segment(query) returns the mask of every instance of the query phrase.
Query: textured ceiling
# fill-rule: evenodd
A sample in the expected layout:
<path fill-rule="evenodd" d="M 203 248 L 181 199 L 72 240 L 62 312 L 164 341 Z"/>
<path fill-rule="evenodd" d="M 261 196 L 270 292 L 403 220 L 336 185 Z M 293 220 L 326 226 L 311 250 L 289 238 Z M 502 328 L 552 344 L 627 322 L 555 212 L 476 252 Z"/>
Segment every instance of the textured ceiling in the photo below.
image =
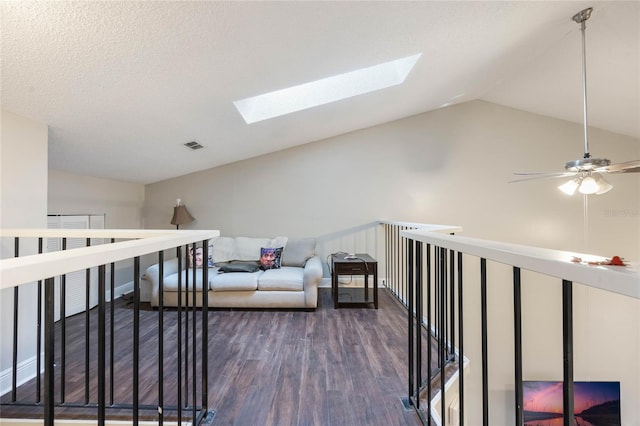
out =
<path fill-rule="evenodd" d="M 583 122 L 579 26 L 570 17 L 587 5 L 595 8 L 587 27 L 589 125 L 640 138 L 640 2 L 526 1 L 504 2 L 152 2 L 49 2 L 2 2 L 1 7 L 1 104 L 4 109 L 50 125 L 49 167 L 76 173 L 142 183 L 153 182 L 295 146 L 461 102 L 480 99 L 576 122 Z M 423 54 L 403 85 L 248 125 L 233 106 L 233 101 L 418 53 Z M 191 152 L 181 144 L 195 140 L 206 148 Z M 582 141 L 576 141 L 576 157 L 581 153 Z"/>

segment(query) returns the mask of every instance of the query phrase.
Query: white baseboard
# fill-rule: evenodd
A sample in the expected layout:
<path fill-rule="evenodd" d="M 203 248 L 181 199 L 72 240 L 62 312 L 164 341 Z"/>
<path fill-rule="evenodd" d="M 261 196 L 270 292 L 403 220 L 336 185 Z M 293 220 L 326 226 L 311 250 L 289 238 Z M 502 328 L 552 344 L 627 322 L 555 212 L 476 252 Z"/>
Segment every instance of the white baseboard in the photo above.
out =
<path fill-rule="evenodd" d="M 133 281 L 126 283 L 119 286 L 114 289 L 114 299 L 118 298 L 125 294 L 133 291 Z M 110 289 L 107 289 L 105 297 L 107 301 L 113 300 L 111 298 L 111 294 Z"/>
<path fill-rule="evenodd" d="M 34 378 L 36 375 L 37 361 L 37 357 L 34 356 L 17 364 L 17 386 L 19 386 Z M 0 373 L 0 397 L 12 391 L 12 367 L 1 372 Z M 44 352 L 41 355 L 41 372 L 44 372 Z"/>
<path fill-rule="evenodd" d="M 151 298 L 151 293 L 150 282 L 144 279 L 140 279 L 140 302 L 150 302 Z M 122 285 L 116 289 L 116 298 L 128 293 L 132 293 L 134 291 L 133 286 L 133 281 L 128 282 Z"/>
<path fill-rule="evenodd" d="M 19 386 L 34 378 L 36 375 L 37 359 L 35 355 L 17 364 L 17 386 Z M 12 391 L 12 367 L 0 372 L 0 397 Z M 118 298 L 127 293 L 133 291 L 133 282 L 129 282 L 114 289 L 114 298 Z M 41 354 L 41 372 L 44 372 L 44 353 Z M 111 294 L 110 289 L 108 289 L 105 296 L 107 301 L 111 301 Z"/>

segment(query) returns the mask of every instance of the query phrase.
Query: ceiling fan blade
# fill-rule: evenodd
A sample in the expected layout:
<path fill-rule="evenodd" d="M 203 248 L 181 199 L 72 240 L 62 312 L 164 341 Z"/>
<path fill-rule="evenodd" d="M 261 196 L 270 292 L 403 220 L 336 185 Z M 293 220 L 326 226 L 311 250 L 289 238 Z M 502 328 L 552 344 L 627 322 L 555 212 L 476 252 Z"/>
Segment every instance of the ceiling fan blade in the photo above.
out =
<path fill-rule="evenodd" d="M 598 173 L 640 173 L 640 160 L 634 160 L 634 161 L 612 164 L 595 169 Z"/>
<path fill-rule="evenodd" d="M 513 174 L 519 176 L 524 176 L 524 177 L 509 181 L 509 183 L 513 183 L 532 180 L 547 178 L 555 178 L 570 177 L 575 175 L 575 172 L 519 172 Z"/>

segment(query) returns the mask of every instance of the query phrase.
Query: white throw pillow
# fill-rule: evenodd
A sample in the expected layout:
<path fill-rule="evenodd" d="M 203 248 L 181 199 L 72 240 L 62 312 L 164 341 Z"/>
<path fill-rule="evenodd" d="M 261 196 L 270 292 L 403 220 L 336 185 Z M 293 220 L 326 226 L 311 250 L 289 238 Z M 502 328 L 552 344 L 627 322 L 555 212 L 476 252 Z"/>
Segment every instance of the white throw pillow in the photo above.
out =
<path fill-rule="evenodd" d="M 265 238 L 236 237 L 234 243 L 233 256 L 232 254 L 233 260 L 251 261 L 252 260 L 257 261 L 260 257 L 261 247 L 270 247 L 271 239 Z"/>
<path fill-rule="evenodd" d="M 282 254 L 282 260 L 281 262 L 282 266 L 304 267 L 308 259 L 315 256 L 316 240 L 315 238 L 306 238 L 296 239 L 294 238 L 289 241 Z"/>
<path fill-rule="evenodd" d="M 234 239 L 227 237 L 218 237 L 213 240 L 212 244 L 213 256 L 213 260 L 214 264 L 222 262 L 227 262 L 232 260 L 234 245 Z"/>
<path fill-rule="evenodd" d="M 273 248 L 280 247 L 285 247 L 288 241 L 288 237 L 283 236 L 279 236 L 272 239 L 270 244 L 269 247 L 275 247 Z"/>

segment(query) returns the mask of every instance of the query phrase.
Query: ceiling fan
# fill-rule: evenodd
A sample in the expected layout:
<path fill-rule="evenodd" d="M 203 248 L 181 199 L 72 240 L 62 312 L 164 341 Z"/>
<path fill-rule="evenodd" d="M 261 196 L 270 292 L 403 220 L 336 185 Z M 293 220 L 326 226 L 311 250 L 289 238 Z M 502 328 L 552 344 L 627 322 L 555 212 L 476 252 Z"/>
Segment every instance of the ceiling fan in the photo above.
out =
<path fill-rule="evenodd" d="M 581 194 L 604 194 L 614 187 L 603 179 L 602 174 L 613 173 L 640 173 L 640 160 L 611 164 L 610 160 L 591 157 L 588 144 L 587 105 L 586 82 L 586 60 L 585 37 L 586 21 L 590 18 L 593 8 L 587 8 L 575 14 L 572 19 L 580 25 L 582 37 L 582 65 L 583 87 L 584 145 L 584 158 L 565 163 L 565 171 L 555 173 L 525 172 L 513 174 L 523 177 L 510 182 L 518 182 L 544 178 L 554 178 L 571 177 L 571 179 L 558 187 L 562 191 L 569 195 L 573 195 L 577 189 Z"/>

